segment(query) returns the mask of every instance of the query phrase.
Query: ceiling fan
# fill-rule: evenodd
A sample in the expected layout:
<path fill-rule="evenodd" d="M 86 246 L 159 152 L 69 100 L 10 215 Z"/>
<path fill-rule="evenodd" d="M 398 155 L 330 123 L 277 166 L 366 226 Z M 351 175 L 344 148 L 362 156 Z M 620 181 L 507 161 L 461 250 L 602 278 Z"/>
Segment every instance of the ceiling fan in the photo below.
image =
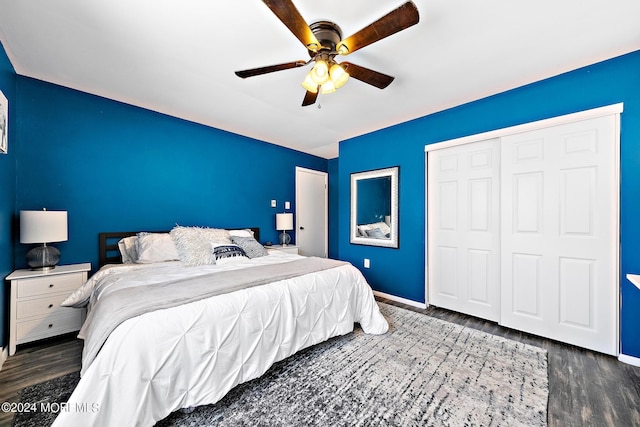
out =
<path fill-rule="evenodd" d="M 245 78 L 305 66 L 312 62 L 316 62 L 301 85 L 307 90 L 301 106 L 315 104 L 319 92 L 330 93 L 345 84 L 350 76 L 356 79 L 381 89 L 385 88 L 393 81 L 394 77 L 348 62 L 337 63 L 334 57 L 347 55 L 418 23 L 419 19 L 418 10 L 412 1 L 407 2 L 347 38 L 343 39 L 340 27 L 335 23 L 328 21 L 316 21 L 308 25 L 291 0 L 262 0 L 270 9 L 301 42 L 307 49 L 311 59 L 307 61 L 302 60 L 234 72 L 238 77 Z"/>

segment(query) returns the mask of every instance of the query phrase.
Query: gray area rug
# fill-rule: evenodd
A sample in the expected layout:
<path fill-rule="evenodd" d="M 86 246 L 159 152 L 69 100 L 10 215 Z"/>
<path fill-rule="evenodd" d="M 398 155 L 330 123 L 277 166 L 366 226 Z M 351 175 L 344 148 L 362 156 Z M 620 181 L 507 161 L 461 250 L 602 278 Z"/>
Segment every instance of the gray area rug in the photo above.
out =
<path fill-rule="evenodd" d="M 333 339 L 305 350 L 275 365 L 262 377 L 235 388 L 218 404 L 199 407 L 189 414 L 175 412 L 157 426 L 434 426 L 546 426 L 548 393 L 547 352 L 543 349 L 516 342 L 389 305 L 378 303 L 390 324 L 390 332 L 381 336 L 366 335 L 359 327 L 351 334 Z M 27 388 L 22 393 L 21 402 L 65 402 L 78 380 L 76 373 Z M 16 427 L 50 425 L 55 417 L 53 413 L 18 413 L 13 421 Z"/>

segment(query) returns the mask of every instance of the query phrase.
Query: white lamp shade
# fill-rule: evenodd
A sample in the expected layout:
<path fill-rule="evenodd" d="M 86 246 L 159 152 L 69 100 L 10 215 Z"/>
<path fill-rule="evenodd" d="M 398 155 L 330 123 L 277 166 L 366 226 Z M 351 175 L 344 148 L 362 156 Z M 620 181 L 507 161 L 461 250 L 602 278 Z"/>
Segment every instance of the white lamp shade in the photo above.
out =
<path fill-rule="evenodd" d="M 318 87 L 319 87 L 317 83 L 313 81 L 310 74 L 307 74 L 304 81 L 302 82 L 302 86 L 308 91 L 312 93 L 317 93 L 318 91 Z"/>
<path fill-rule="evenodd" d="M 277 214 L 276 215 L 276 230 L 293 230 L 293 213 L 279 213 Z"/>
<path fill-rule="evenodd" d="M 309 74 L 311 78 L 317 85 L 321 85 L 325 83 L 329 78 L 329 71 L 327 62 L 321 59 L 318 59 L 313 67 L 310 71 Z"/>
<path fill-rule="evenodd" d="M 20 242 L 25 244 L 34 243 L 41 243 L 60 242 L 68 240 L 67 211 L 53 211 L 42 210 L 38 211 L 20 211 Z"/>

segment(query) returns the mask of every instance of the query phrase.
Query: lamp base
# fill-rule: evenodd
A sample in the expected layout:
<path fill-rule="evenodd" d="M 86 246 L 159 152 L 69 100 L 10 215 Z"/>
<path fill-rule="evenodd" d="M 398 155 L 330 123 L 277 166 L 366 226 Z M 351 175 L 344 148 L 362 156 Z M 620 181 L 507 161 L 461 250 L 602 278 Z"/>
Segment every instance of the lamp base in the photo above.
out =
<path fill-rule="evenodd" d="M 291 239 L 291 237 L 285 232 L 287 231 L 283 231 L 279 236 L 279 241 L 282 246 L 286 246 L 290 243 Z"/>
<path fill-rule="evenodd" d="M 35 247 L 28 252 L 26 256 L 27 263 L 32 270 L 44 271 L 54 269 L 56 264 L 60 261 L 60 251 L 54 247 L 45 245 Z"/>

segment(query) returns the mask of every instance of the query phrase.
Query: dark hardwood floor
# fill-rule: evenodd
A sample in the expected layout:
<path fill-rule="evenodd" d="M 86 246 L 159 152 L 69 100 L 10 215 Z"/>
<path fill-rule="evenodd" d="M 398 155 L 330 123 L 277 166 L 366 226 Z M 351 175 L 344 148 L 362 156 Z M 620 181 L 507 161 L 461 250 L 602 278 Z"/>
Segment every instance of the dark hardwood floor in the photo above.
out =
<path fill-rule="evenodd" d="M 0 372 L 0 402 L 20 402 L 19 395 L 21 390 L 28 386 L 46 381 L 72 372 L 79 371 L 81 367 L 82 341 L 76 338 L 77 333 L 73 333 L 54 338 L 40 341 L 19 346 L 15 355 L 9 357 L 4 363 Z M 13 418 L 13 413 L 0 411 L 0 426 L 11 426 Z"/>
<path fill-rule="evenodd" d="M 545 348 L 548 352 L 549 382 L 548 425 L 556 427 L 587 426 L 601 426 L 624 427 L 640 426 L 640 368 L 619 362 L 616 358 L 502 327 L 494 323 L 446 310 L 433 307 L 423 310 L 381 299 L 379 300 L 441 319 L 525 343 Z M 56 339 L 20 346 L 16 354 L 8 358 L 0 372 L 0 402 L 18 402 L 20 390 L 26 386 L 39 383 L 80 369 L 82 342 L 74 338 L 73 334 Z M 0 426 L 11 426 L 13 414 L 0 412 Z"/>
<path fill-rule="evenodd" d="M 636 367 L 619 362 L 617 358 L 587 350 L 500 326 L 495 323 L 447 310 L 434 307 L 420 309 L 381 299 L 381 301 L 454 323 L 546 349 L 548 353 L 549 387 L 548 425 L 556 427 L 591 426 L 631 427 L 640 425 L 640 367 Z"/>

